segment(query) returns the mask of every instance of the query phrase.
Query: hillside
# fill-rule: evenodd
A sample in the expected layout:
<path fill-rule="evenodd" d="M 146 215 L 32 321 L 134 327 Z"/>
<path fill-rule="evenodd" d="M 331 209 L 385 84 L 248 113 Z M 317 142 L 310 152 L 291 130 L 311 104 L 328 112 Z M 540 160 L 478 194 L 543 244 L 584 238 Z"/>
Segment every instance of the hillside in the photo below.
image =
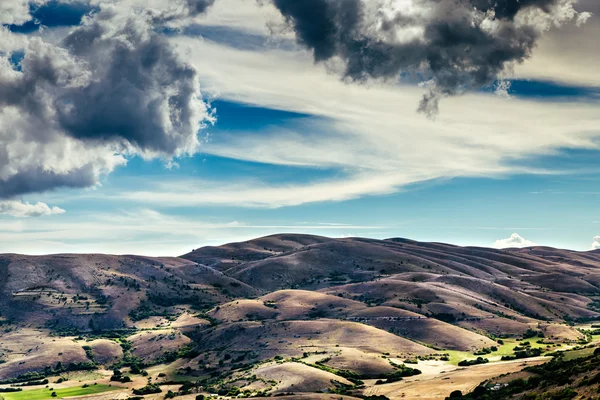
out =
<path fill-rule="evenodd" d="M 473 392 L 463 395 L 456 393 L 450 397 L 458 399 L 496 400 L 511 399 L 529 399 L 533 400 L 554 399 L 596 399 L 600 390 L 600 349 L 596 347 L 595 351 L 587 351 L 588 356 L 572 354 L 577 352 L 568 352 L 546 364 L 528 367 L 521 372 L 482 382 Z"/>
<path fill-rule="evenodd" d="M 27 376 L 51 376 L 83 370 L 100 370 L 117 366 L 129 374 L 134 385 L 143 380 L 138 374 L 144 369 L 167 372 L 166 379 L 202 382 L 205 392 L 225 394 L 242 390 L 250 394 L 324 392 L 354 395 L 366 393 L 400 396 L 413 368 L 428 378 L 411 384 L 417 392 L 424 383 L 442 379 L 439 374 L 456 368 L 460 361 L 482 358 L 486 365 L 468 366 L 481 374 L 453 372 L 457 379 L 476 384 L 475 377 L 491 377 L 498 372 L 523 369 L 501 357 L 512 357 L 525 342 L 531 347 L 523 353 L 527 359 L 584 343 L 595 343 L 596 336 L 588 334 L 583 325 L 600 318 L 600 252 L 581 253 L 544 247 L 500 250 L 418 242 L 402 239 L 331 238 L 290 234 L 282 234 L 216 247 L 204 247 L 179 257 L 158 257 L 98 255 L 71 255 L 29 256 L 10 254 L 0 255 L 0 353 L 0 381 Z M 446 397 L 449 387 L 437 385 Z"/>

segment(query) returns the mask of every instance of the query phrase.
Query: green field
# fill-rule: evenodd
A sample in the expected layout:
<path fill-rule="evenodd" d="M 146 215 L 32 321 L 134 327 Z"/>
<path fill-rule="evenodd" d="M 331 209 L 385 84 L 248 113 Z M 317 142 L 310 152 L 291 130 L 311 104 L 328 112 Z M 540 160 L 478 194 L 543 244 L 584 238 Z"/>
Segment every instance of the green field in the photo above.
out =
<path fill-rule="evenodd" d="M 587 348 L 575 350 L 565 351 L 563 357 L 564 360 L 567 361 L 579 358 L 582 358 L 586 357 L 591 356 L 596 348 L 592 347 L 593 348 Z"/>
<path fill-rule="evenodd" d="M 549 345 L 537 343 L 541 338 L 536 337 L 523 340 L 507 339 L 503 339 L 504 344 L 501 345 L 497 344 L 498 350 L 489 354 L 477 356 L 469 352 L 448 350 L 444 350 L 443 353 L 449 354 L 449 363 L 453 365 L 458 365 L 459 362 L 463 360 L 472 360 L 478 357 L 489 359 L 491 361 L 500 361 L 501 356 L 506 356 L 514 354 L 514 347 L 519 345 L 519 343 L 526 342 L 530 343 L 532 348 L 538 348 L 545 349 Z M 549 351 L 555 351 L 561 348 L 552 347 Z"/>
<path fill-rule="evenodd" d="M 1 393 L 0 396 L 6 400 L 37 400 L 58 399 L 66 397 L 88 395 L 101 393 L 114 390 L 123 389 L 121 387 L 105 385 L 91 385 L 85 388 L 81 387 L 76 387 L 51 390 L 49 388 L 30 390 L 24 390 L 20 392 L 6 393 Z M 52 392 L 56 392 L 56 397 L 51 396 Z"/>

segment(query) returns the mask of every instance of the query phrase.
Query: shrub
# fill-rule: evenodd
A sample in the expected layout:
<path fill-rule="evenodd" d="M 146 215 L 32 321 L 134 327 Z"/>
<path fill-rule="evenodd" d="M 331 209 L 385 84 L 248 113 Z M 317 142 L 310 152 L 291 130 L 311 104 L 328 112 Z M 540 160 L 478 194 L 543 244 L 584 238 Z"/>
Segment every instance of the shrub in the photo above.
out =
<path fill-rule="evenodd" d="M 137 395 L 142 395 L 161 393 L 162 391 L 160 387 L 156 384 L 149 384 L 144 387 L 137 389 L 133 389 L 133 393 Z"/>
<path fill-rule="evenodd" d="M 18 387 L 25 386 L 31 386 L 46 385 L 49 383 L 48 379 L 43 379 L 45 380 L 37 380 L 24 382 L 19 384 L 15 384 L 14 386 L 20 386 Z"/>
<path fill-rule="evenodd" d="M 458 363 L 458 366 L 470 366 L 475 365 L 488 363 L 489 361 L 488 359 L 481 357 L 477 357 L 477 359 L 473 360 L 463 360 Z"/>

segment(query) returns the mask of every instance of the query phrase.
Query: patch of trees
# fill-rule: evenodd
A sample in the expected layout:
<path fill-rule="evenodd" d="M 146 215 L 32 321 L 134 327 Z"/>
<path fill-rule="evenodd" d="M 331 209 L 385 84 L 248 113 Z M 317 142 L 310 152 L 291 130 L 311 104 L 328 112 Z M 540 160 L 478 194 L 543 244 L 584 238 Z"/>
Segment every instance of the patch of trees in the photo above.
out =
<path fill-rule="evenodd" d="M 82 348 L 85 352 L 87 357 L 90 361 L 95 363 L 94 355 L 91 347 L 86 345 L 87 346 L 82 346 Z"/>
<path fill-rule="evenodd" d="M 146 301 L 142 301 L 137 308 L 130 311 L 129 316 L 133 322 L 135 322 L 154 316 L 166 317 L 170 315 L 167 310 L 161 310 L 155 307 L 150 303 Z"/>
<path fill-rule="evenodd" d="M 131 382 L 131 378 L 129 376 L 125 376 L 121 374 L 123 373 L 118 369 L 116 367 L 113 371 L 113 375 L 111 376 L 110 381 L 114 381 L 118 382 L 125 383 Z"/>
<path fill-rule="evenodd" d="M 65 372 L 80 371 L 93 370 L 97 369 L 97 364 L 91 361 L 83 362 L 73 362 L 66 365 L 59 361 L 54 367 L 48 366 L 44 368 L 44 372 L 30 372 L 20 375 L 15 378 L 11 378 L 3 380 L 0 380 L 0 385 L 11 384 L 15 384 L 25 382 L 29 383 L 32 385 L 47 384 L 47 380 L 45 378 L 52 375 L 58 375 Z M 38 383 L 41 381 L 46 381 L 46 383 Z M 23 386 L 30 386 L 24 384 Z"/>
<path fill-rule="evenodd" d="M 157 364 L 165 363 L 169 363 L 177 360 L 182 358 L 187 359 L 191 359 L 196 357 L 201 354 L 193 344 L 188 344 L 183 347 L 177 350 L 165 352 L 161 357 L 156 360 Z"/>
<path fill-rule="evenodd" d="M 3 385 L 29 381 L 43 379 L 47 376 L 43 374 L 38 372 L 27 372 L 21 375 L 20 375 L 15 378 L 11 378 L 3 380 L 0 380 L 0 384 Z"/>
<path fill-rule="evenodd" d="M 46 367 L 45 370 L 46 375 L 56 375 L 64 372 L 93 370 L 97 369 L 97 364 L 91 361 L 79 362 L 74 362 L 70 363 L 65 366 L 59 361 L 54 368 Z"/>
<path fill-rule="evenodd" d="M 135 289 L 133 290 L 139 291 L 141 290 L 141 286 L 139 282 L 137 280 L 127 277 L 123 276 L 119 276 L 119 281 L 121 281 L 125 287 Z"/>
<path fill-rule="evenodd" d="M 325 364 L 332 359 L 329 357 L 322 360 L 318 361 L 314 364 L 305 364 L 326 371 L 345 378 L 357 385 L 363 384 L 362 380 L 360 375 L 353 371 L 349 370 L 338 370 Z"/>
<path fill-rule="evenodd" d="M 21 383 L 17 384 L 12 385 L 18 387 L 31 386 L 46 385 L 49 383 L 48 379 L 43 379 L 45 380 L 34 380 Z"/>
<path fill-rule="evenodd" d="M 523 335 L 523 338 L 526 339 L 537 337 L 539 337 L 543 338 L 544 336 L 543 332 L 531 329 L 530 327 Z"/>
<path fill-rule="evenodd" d="M 499 351 L 497 346 L 492 346 L 488 348 L 483 348 L 475 352 L 474 355 L 485 355 L 490 354 L 493 352 Z"/>
<path fill-rule="evenodd" d="M 403 364 L 397 364 L 390 361 L 390 364 L 396 369 L 393 373 L 387 374 L 383 374 L 377 377 L 376 384 L 390 383 L 398 381 L 405 377 L 420 375 L 422 372 L 417 369 L 409 367 Z"/>
<path fill-rule="evenodd" d="M 482 364 L 485 364 L 489 362 L 489 359 L 481 357 L 477 357 L 476 359 L 472 360 L 463 360 L 458 363 L 458 366 L 470 366 Z"/>
<path fill-rule="evenodd" d="M 134 387 L 133 392 L 134 394 L 144 396 L 144 395 L 161 393 L 163 391 L 162 390 L 158 384 L 154 384 L 150 383 L 142 388 L 136 389 Z"/>
<path fill-rule="evenodd" d="M 478 386 L 474 391 L 458 398 L 478 400 L 502 400 L 512 398 L 519 398 L 531 400 L 567 400 L 572 399 L 578 395 L 577 391 L 580 387 L 584 391 L 589 392 L 588 388 L 600 384 L 600 349 L 596 349 L 593 356 L 568 360 L 564 360 L 562 354 L 545 364 L 527 367 L 523 370 L 534 374 L 527 379 L 517 379 L 510 382 L 505 386 L 495 390 L 491 390 L 485 385 Z"/>
<path fill-rule="evenodd" d="M 178 290 L 173 296 L 166 293 L 152 293 L 148 295 L 148 300 L 157 305 L 165 307 L 170 307 L 178 305 L 187 304 L 191 305 L 194 308 L 200 310 L 205 310 L 213 308 L 216 304 L 216 303 L 204 299 L 197 295 L 185 295 Z M 213 287 L 221 287 L 217 284 L 214 284 Z M 222 289 L 222 291 L 226 291 L 226 289 Z M 190 288 L 187 290 L 191 290 L 191 286 Z"/>
<path fill-rule="evenodd" d="M 515 349 L 519 349 L 514 352 L 514 355 L 508 355 L 502 356 L 501 360 L 506 361 L 520 359 L 540 356 L 543 352 L 542 349 L 536 348 L 521 348 L 517 346 Z"/>

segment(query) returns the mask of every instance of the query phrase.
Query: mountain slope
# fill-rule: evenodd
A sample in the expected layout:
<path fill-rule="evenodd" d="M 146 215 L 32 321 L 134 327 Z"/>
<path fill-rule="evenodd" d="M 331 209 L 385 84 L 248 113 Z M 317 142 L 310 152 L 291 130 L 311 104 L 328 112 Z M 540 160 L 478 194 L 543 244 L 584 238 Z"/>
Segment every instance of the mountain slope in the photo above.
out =
<path fill-rule="evenodd" d="M 235 376 L 244 376 L 246 388 L 287 392 L 293 383 L 309 389 L 350 390 L 329 381 L 332 374 L 358 382 L 362 379 L 390 379 L 392 383 L 407 371 L 404 361 L 433 363 L 420 368 L 454 368 L 462 358 L 475 360 L 476 354 L 488 354 L 497 363 L 503 355 L 510 355 L 525 335 L 535 335 L 536 344 L 546 351 L 578 341 L 588 340 L 588 336 L 566 323 L 600 319 L 600 252 L 582 253 L 541 247 L 501 250 L 419 242 L 403 239 L 330 238 L 304 235 L 283 234 L 215 247 L 203 247 L 180 257 L 158 257 L 98 255 L 56 255 L 35 257 L 11 254 L 0 255 L 0 324 L 7 327 L 0 335 L 0 378 L 9 378 L 30 372 L 55 371 L 56 360 L 73 368 L 121 365 L 135 369 L 175 361 L 179 372 L 204 379 L 210 383 L 235 382 Z M 318 386 L 291 375 L 304 371 L 318 377 Z M 52 341 L 43 340 L 57 334 L 66 351 L 58 351 Z M 272 376 L 281 376 L 286 383 L 269 383 Z M 503 338 L 509 343 L 499 351 L 498 338 Z M 261 384 L 253 376 L 265 375 Z M 227 393 L 231 387 L 219 387 L 219 391 Z"/>

